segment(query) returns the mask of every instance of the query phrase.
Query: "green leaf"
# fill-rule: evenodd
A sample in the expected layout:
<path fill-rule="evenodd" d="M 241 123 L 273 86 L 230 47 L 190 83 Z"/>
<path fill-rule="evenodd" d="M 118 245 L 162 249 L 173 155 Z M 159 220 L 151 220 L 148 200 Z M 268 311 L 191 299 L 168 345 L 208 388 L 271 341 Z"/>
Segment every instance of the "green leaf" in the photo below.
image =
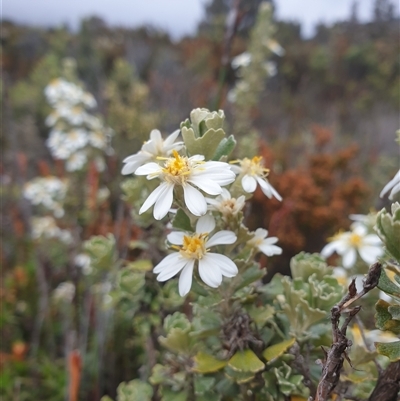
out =
<path fill-rule="evenodd" d="M 190 231 L 189 232 L 193 230 L 191 226 L 190 219 L 182 209 L 178 209 L 178 210 L 172 222 L 173 227 L 179 229 L 186 231 Z"/>
<path fill-rule="evenodd" d="M 202 395 L 208 391 L 214 386 L 216 379 L 215 377 L 200 376 L 196 376 L 194 380 L 194 386 L 195 394 L 198 395 Z"/>
<path fill-rule="evenodd" d="M 379 354 L 387 356 L 390 360 L 392 362 L 399 361 L 400 359 L 400 341 L 394 341 L 396 342 L 384 343 L 375 343 L 375 345 Z"/>
<path fill-rule="evenodd" d="M 182 129 L 182 136 L 184 140 L 187 150 L 190 155 L 194 155 L 198 154 L 204 156 L 206 160 L 210 160 L 222 139 L 225 137 L 225 132 L 221 129 L 215 130 L 210 128 L 202 137 L 196 138 L 193 129 L 188 129 L 184 127 Z"/>
<path fill-rule="evenodd" d="M 230 155 L 230 154 L 234 149 L 236 145 L 236 141 L 233 136 L 234 135 L 231 135 L 227 138 L 223 138 L 219 144 L 212 158 L 212 160 L 219 161 L 222 157 L 226 156 L 226 157 Z"/>
<path fill-rule="evenodd" d="M 381 330 L 388 330 L 393 332 L 396 334 L 400 334 L 400 320 L 393 320 L 391 313 L 389 311 L 390 304 L 382 300 L 378 300 L 375 306 L 377 313 L 375 314 L 376 326 L 378 328 Z"/>
<path fill-rule="evenodd" d="M 393 316 L 391 317 L 395 320 L 400 320 L 400 306 L 398 305 L 391 305 L 390 307 L 389 305 L 388 312 Z"/>
<path fill-rule="evenodd" d="M 219 360 L 211 355 L 201 352 L 199 352 L 193 359 L 195 363 L 194 368 L 193 366 L 193 371 L 200 373 L 210 373 L 215 372 L 221 369 L 226 366 L 227 362 Z"/>
<path fill-rule="evenodd" d="M 225 371 L 226 376 L 232 380 L 240 384 L 249 382 L 250 381 L 254 378 L 255 373 L 248 371 L 238 371 L 228 366 L 226 366 Z"/>
<path fill-rule="evenodd" d="M 387 209 L 383 209 L 378 213 L 377 218 L 376 226 L 378 234 L 381 238 L 385 245 L 387 249 L 399 263 L 400 261 L 400 245 L 399 247 L 400 239 L 400 205 L 397 201 L 396 203 L 392 204 L 392 215 L 385 210 Z"/>
<path fill-rule="evenodd" d="M 282 343 L 275 344 L 265 349 L 262 354 L 264 358 L 268 361 L 272 361 L 280 356 L 295 343 L 296 338 L 291 338 L 291 339 L 281 342 Z"/>
<path fill-rule="evenodd" d="M 150 271 L 153 267 L 151 260 L 145 259 L 141 259 L 143 260 L 139 260 L 132 262 L 131 262 L 127 265 L 127 269 L 129 269 L 143 272 L 148 271 Z"/>
<path fill-rule="evenodd" d="M 159 342 L 165 347 L 174 352 L 184 354 L 188 354 L 190 351 L 190 338 L 188 332 L 183 330 L 179 328 L 174 328 L 170 330 L 170 331 L 167 337 L 159 337 Z"/>
<path fill-rule="evenodd" d="M 254 304 L 249 308 L 247 310 L 250 316 L 255 323 L 260 328 L 266 324 L 266 322 L 274 316 L 275 310 L 271 305 L 267 305 L 262 307 L 256 307 Z"/>
<path fill-rule="evenodd" d="M 187 401 L 188 399 L 188 392 L 186 391 L 180 391 L 178 392 L 170 389 L 164 388 L 162 388 L 161 391 L 162 397 L 161 401 Z"/>
<path fill-rule="evenodd" d="M 228 365 L 233 369 L 237 371 L 246 372 L 251 372 L 255 373 L 263 369 L 265 365 L 255 354 L 251 349 L 241 351 L 237 351 L 233 357 L 229 360 Z"/>
<path fill-rule="evenodd" d="M 142 381 L 138 379 L 136 379 L 126 383 L 122 383 L 118 386 L 117 393 L 117 401 L 150 401 L 153 394 L 153 389 L 149 384 Z"/>
<path fill-rule="evenodd" d="M 237 291 L 261 279 L 266 273 L 266 269 L 264 268 L 260 268 L 259 264 L 255 264 L 247 269 L 242 274 L 238 274 L 234 279 L 234 283 L 233 285 L 235 289 L 235 291 Z M 235 259 L 235 262 L 237 265 L 240 264 L 240 261 L 236 261 L 239 262 L 237 264 Z"/>
<path fill-rule="evenodd" d="M 391 268 L 387 268 L 384 266 L 381 271 L 381 274 L 379 279 L 378 288 L 380 289 L 400 302 L 400 285 L 398 285 L 396 279 L 397 273 Z M 395 266 L 392 267 L 395 268 Z"/>

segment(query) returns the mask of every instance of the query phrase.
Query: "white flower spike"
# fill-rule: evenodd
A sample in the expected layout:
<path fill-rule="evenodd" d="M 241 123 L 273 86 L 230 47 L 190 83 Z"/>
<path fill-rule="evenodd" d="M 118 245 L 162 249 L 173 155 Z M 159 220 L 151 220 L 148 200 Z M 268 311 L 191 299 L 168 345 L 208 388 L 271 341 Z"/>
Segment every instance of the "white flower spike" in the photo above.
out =
<path fill-rule="evenodd" d="M 278 237 L 273 237 L 267 238 L 268 232 L 267 230 L 260 228 L 255 231 L 253 238 L 246 243 L 250 246 L 256 248 L 267 256 L 279 255 L 282 254 L 282 249 L 274 244 L 278 241 Z"/>
<path fill-rule="evenodd" d="M 172 244 L 172 248 L 178 251 L 169 255 L 165 258 L 153 269 L 154 273 L 158 274 L 157 280 L 161 282 L 165 281 L 171 278 L 181 271 L 179 279 L 179 292 L 181 296 L 185 296 L 190 290 L 192 284 L 193 268 L 197 265 L 201 279 L 209 286 L 216 289 L 222 282 L 223 276 L 231 278 L 237 275 L 238 271 L 237 267 L 233 261 L 226 256 L 216 253 L 209 252 L 209 248 L 218 245 L 232 244 L 236 241 L 237 237 L 232 231 L 220 231 L 209 237 L 209 233 L 215 229 L 215 221 L 213 217 L 209 215 L 204 215 L 197 221 L 195 233 L 191 234 L 180 232 L 171 232 L 167 237 L 168 241 Z"/>
<path fill-rule="evenodd" d="M 262 157 L 256 156 L 251 159 L 246 158 L 239 160 L 240 166 L 232 166 L 232 170 L 240 176 L 243 190 L 249 193 L 253 193 L 256 189 L 258 183 L 260 186 L 262 191 L 268 198 L 272 198 L 273 195 L 277 200 L 281 201 L 283 199 L 276 190 L 272 186 L 267 179 L 269 173 L 269 169 L 266 169 L 262 164 Z"/>
<path fill-rule="evenodd" d="M 168 212 L 172 206 L 173 198 L 173 190 L 176 185 L 182 186 L 184 194 L 184 200 L 187 207 L 192 214 L 196 216 L 203 216 L 207 211 L 207 204 L 204 196 L 199 189 L 210 195 L 218 195 L 222 193 L 222 187 L 231 183 L 235 180 L 235 175 L 227 163 L 212 161 L 204 162 L 204 156 L 196 155 L 189 158 L 179 155 L 177 151 L 173 150 L 173 157 L 167 158 L 163 167 L 154 162 L 146 164 L 136 169 L 135 175 L 147 175 L 147 179 L 151 180 L 158 177 L 162 182 L 149 196 L 140 209 L 138 214 L 141 214 L 154 205 L 153 215 L 156 220 L 161 220 Z"/>
<path fill-rule="evenodd" d="M 383 254 L 382 242 L 376 234 L 368 234 L 367 227 L 360 225 L 355 225 L 350 232 L 337 233 L 322 250 L 321 255 L 327 258 L 335 252 L 341 256 L 343 267 L 350 268 L 354 265 L 357 259 L 357 252 L 363 261 L 369 264 L 376 262 L 377 258 Z"/>
<path fill-rule="evenodd" d="M 144 143 L 140 151 L 137 153 L 128 157 L 123 160 L 125 164 L 122 170 L 122 175 L 134 174 L 137 168 L 148 162 L 157 160 L 158 157 L 169 157 L 174 149 L 178 151 L 183 147 L 183 142 L 175 142 L 181 130 L 177 130 L 171 134 L 164 140 L 163 140 L 159 130 L 153 129 L 150 134 L 150 140 Z"/>

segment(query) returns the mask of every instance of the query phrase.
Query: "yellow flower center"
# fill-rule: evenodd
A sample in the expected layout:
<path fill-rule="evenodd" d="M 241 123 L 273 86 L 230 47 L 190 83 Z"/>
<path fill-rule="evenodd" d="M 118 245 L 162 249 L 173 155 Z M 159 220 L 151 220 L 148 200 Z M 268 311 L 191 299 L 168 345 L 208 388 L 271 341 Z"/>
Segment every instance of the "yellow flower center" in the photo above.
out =
<path fill-rule="evenodd" d="M 245 158 L 241 161 L 241 166 L 243 170 L 244 173 L 253 176 L 267 177 L 269 173 L 269 169 L 265 168 L 262 164 L 262 159 L 264 159 L 260 156 L 255 156 L 251 159 Z"/>
<path fill-rule="evenodd" d="M 176 150 L 173 150 L 173 157 L 168 158 L 165 163 L 164 167 L 162 170 L 166 181 L 171 183 L 183 185 L 191 171 L 191 167 L 188 158 L 183 156 L 180 156 Z"/>
<path fill-rule="evenodd" d="M 205 245 L 206 240 L 207 238 L 207 234 L 195 234 L 191 236 L 183 236 L 183 244 L 180 250 L 181 255 L 187 258 L 192 259 L 202 259 L 204 255 L 205 255 L 207 251 Z"/>
<path fill-rule="evenodd" d="M 361 245 L 362 241 L 362 237 L 359 235 L 355 233 L 352 233 L 350 236 L 349 241 L 352 246 L 356 248 L 357 248 Z"/>

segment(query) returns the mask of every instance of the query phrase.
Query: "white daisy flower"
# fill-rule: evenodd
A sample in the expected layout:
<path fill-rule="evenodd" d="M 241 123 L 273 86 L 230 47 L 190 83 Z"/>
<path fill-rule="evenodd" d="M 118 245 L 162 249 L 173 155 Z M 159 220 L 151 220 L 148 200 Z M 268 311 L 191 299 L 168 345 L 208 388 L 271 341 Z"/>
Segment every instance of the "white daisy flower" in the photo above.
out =
<path fill-rule="evenodd" d="M 71 155 L 71 151 L 66 140 L 66 134 L 59 130 L 52 130 L 47 140 L 46 139 L 46 144 L 55 159 L 66 159 Z"/>
<path fill-rule="evenodd" d="M 381 199 L 387 193 L 391 190 L 389 197 L 390 200 L 393 200 L 395 194 L 399 192 L 400 192 L 400 170 L 399 170 L 391 181 L 389 181 L 382 190 L 380 194 Z"/>
<path fill-rule="evenodd" d="M 209 287 L 216 288 L 221 284 L 223 276 L 228 277 L 234 277 L 238 272 L 237 267 L 233 261 L 226 256 L 216 253 L 209 252 L 209 248 L 218 245 L 232 244 L 236 241 L 237 237 L 232 231 L 220 231 L 209 237 L 209 233 L 215 229 L 215 221 L 213 217 L 209 215 L 205 215 L 197 221 L 195 233 L 191 234 L 180 232 L 171 232 L 167 237 L 168 241 L 173 244 L 172 248 L 179 251 L 169 255 L 165 258 L 157 265 L 153 269 L 154 273 L 158 274 L 157 280 L 162 282 L 171 278 L 181 271 L 179 279 L 179 292 L 181 296 L 185 296 L 190 290 L 192 283 L 193 270 L 196 264 L 198 267 L 200 277 Z"/>
<path fill-rule="evenodd" d="M 221 194 L 214 199 L 206 198 L 207 203 L 209 204 L 208 209 L 212 211 L 217 211 L 221 213 L 224 218 L 237 215 L 243 208 L 245 204 L 245 197 L 246 196 L 242 195 L 238 198 L 232 198 L 230 193 L 227 189 L 223 188 Z"/>
<path fill-rule="evenodd" d="M 140 151 L 137 153 L 128 157 L 123 160 L 124 166 L 121 173 L 125 175 L 134 173 L 140 166 L 148 162 L 156 160 L 159 157 L 166 157 L 170 156 L 173 150 L 179 151 L 183 146 L 183 142 L 174 142 L 180 133 L 180 130 L 173 131 L 164 141 L 159 130 L 153 129 L 150 134 L 150 140 L 144 143 Z"/>
<path fill-rule="evenodd" d="M 186 205 L 190 212 L 196 216 L 203 216 L 207 211 L 207 204 L 204 196 L 199 189 L 210 195 L 218 195 L 222 193 L 222 187 L 231 183 L 235 180 L 235 174 L 230 168 L 229 164 L 222 162 L 210 161 L 204 162 L 204 156 L 200 155 L 196 155 L 189 158 L 184 156 L 180 156 L 176 150 L 173 150 L 173 157 L 167 158 L 163 167 L 154 162 L 146 164 L 135 170 L 135 175 L 146 175 L 149 180 L 157 177 L 163 181 L 149 196 L 139 211 L 139 215 L 148 210 L 151 206 L 155 205 L 153 212 L 154 218 L 158 220 L 162 219 L 168 212 L 172 206 L 173 198 L 173 190 L 176 185 L 182 186 L 184 194 L 184 200 Z"/>
<path fill-rule="evenodd" d="M 278 241 L 278 237 L 273 237 L 267 238 L 268 231 L 262 228 L 258 228 L 254 233 L 254 237 L 246 243 L 251 247 L 256 248 L 267 256 L 279 255 L 282 254 L 282 249 L 274 244 Z"/>
<path fill-rule="evenodd" d="M 283 199 L 276 190 L 272 186 L 267 179 L 269 173 L 269 169 L 265 168 L 261 163 L 263 158 L 259 156 L 256 156 L 251 159 L 246 158 L 239 160 L 240 166 L 232 166 L 232 170 L 240 176 L 243 190 L 249 193 L 253 193 L 256 189 L 258 183 L 260 186 L 262 191 L 268 198 L 272 198 L 273 195 L 277 200 L 281 201 Z"/>
<path fill-rule="evenodd" d="M 368 231 L 366 227 L 362 225 L 357 225 L 352 227 L 352 231 L 339 233 L 330 239 L 330 242 L 321 250 L 321 256 L 328 257 L 335 252 L 341 256 L 343 267 L 348 268 L 352 267 L 355 263 L 357 259 L 357 253 L 359 254 L 362 260 L 368 264 L 374 263 L 383 253 L 382 242 L 376 234 L 368 234 Z"/>

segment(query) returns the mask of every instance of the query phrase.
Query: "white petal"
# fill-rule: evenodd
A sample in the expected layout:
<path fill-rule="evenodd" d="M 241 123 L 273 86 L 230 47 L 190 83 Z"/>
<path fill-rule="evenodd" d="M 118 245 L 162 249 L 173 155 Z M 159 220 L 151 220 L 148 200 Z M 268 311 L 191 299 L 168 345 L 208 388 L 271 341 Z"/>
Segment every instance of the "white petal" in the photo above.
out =
<path fill-rule="evenodd" d="M 272 198 L 272 192 L 270 184 L 265 180 L 260 178 L 261 177 L 256 177 L 256 179 L 261 188 L 262 192 L 269 198 Z"/>
<path fill-rule="evenodd" d="M 276 243 L 279 239 L 276 237 L 270 237 L 263 240 L 264 245 L 265 244 L 268 245 L 272 245 Z"/>
<path fill-rule="evenodd" d="M 268 231 L 267 230 L 262 228 L 257 228 L 259 229 L 256 229 L 255 233 L 255 237 L 260 238 L 262 239 L 267 237 L 268 233 Z"/>
<path fill-rule="evenodd" d="M 157 143 L 158 141 L 158 143 L 163 141 L 162 138 L 160 131 L 157 129 L 153 129 L 150 133 L 150 140 L 151 140 Z"/>
<path fill-rule="evenodd" d="M 333 241 L 324 246 L 324 247 L 320 252 L 322 256 L 326 258 L 332 255 L 336 250 L 336 241 Z"/>
<path fill-rule="evenodd" d="M 153 215 L 156 220 L 160 220 L 164 217 L 166 216 L 172 205 L 173 199 L 173 188 L 174 188 L 173 184 L 170 184 L 166 183 L 165 190 L 161 193 L 160 194 L 155 204 L 153 212 Z"/>
<path fill-rule="evenodd" d="M 140 152 L 133 155 L 126 157 L 123 161 L 123 163 L 128 163 L 135 162 L 145 160 L 149 159 L 148 158 L 148 156 Z"/>
<path fill-rule="evenodd" d="M 245 175 L 242 179 L 242 186 L 245 191 L 249 193 L 253 193 L 256 189 L 257 185 L 257 183 L 254 177 L 247 175 Z"/>
<path fill-rule="evenodd" d="M 157 163 L 151 162 L 152 163 L 148 163 L 138 168 L 135 172 L 136 175 L 147 175 L 157 173 L 161 173 L 162 169 Z"/>
<path fill-rule="evenodd" d="M 123 166 L 121 173 L 122 175 L 126 175 L 134 173 L 138 167 L 142 164 L 140 161 L 135 161 L 137 162 L 130 162 Z"/>
<path fill-rule="evenodd" d="M 343 262 L 342 260 L 343 266 L 343 267 L 348 268 L 352 267 L 356 261 L 356 253 L 355 249 L 351 248 L 347 250 L 342 256 Z"/>
<path fill-rule="evenodd" d="M 183 186 L 184 193 L 184 197 L 185 203 L 189 210 L 196 216 L 200 216 L 204 215 L 207 211 L 207 204 L 204 197 L 199 190 L 193 187 L 189 184 Z"/>
<path fill-rule="evenodd" d="M 193 176 L 192 178 L 188 179 L 188 182 L 192 183 L 205 192 L 210 195 L 219 195 L 222 191 L 222 189 L 219 184 L 218 184 L 210 179 L 201 177 L 202 176 Z"/>
<path fill-rule="evenodd" d="M 190 290 L 192 283 L 193 269 L 195 260 L 189 260 L 188 262 L 182 271 L 179 278 L 179 292 L 182 297 L 186 295 Z"/>
<path fill-rule="evenodd" d="M 166 138 L 164 142 L 164 146 L 167 147 L 173 144 L 176 139 L 178 136 L 180 132 L 180 130 L 178 129 L 172 133 Z"/>
<path fill-rule="evenodd" d="M 166 182 L 164 182 L 153 191 L 148 197 L 142 206 L 139 211 L 139 214 L 141 214 L 148 210 L 158 199 L 164 192 L 168 186 L 173 185 Z"/>
<path fill-rule="evenodd" d="M 182 258 L 178 259 L 176 263 L 172 264 L 170 264 L 161 271 L 157 277 L 157 281 L 161 281 L 160 282 L 168 280 L 177 274 L 180 270 L 186 266 L 189 260 L 185 258 L 181 257 Z"/>
<path fill-rule="evenodd" d="M 199 274 L 202 280 L 208 285 L 213 288 L 217 287 L 221 284 L 222 280 L 222 274 L 220 269 L 215 263 L 216 260 L 212 258 L 212 254 L 206 254 L 203 258 L 199 260 Z"/>
<path fill-rule="evenodd" d="M 153 268 L 153 273 L 157 274 L 163 271 L 163 270 L 171 265 L 174 265 L 178 263 L 182 258 L 179 252 L 175 252 L 173 253 L 168 255 L 163 259 Z"/>
<path fill-rule="evenodd" d="M 237 174 L 240 174 L 242 171 L 241 167 L 240 167 L 236 165 L 231 165 L 230 167 L 233 172 Z"/>
<path fill-rule="evenodd" d="M 396 193 L 400 192 L 400 181 L 399 183 L 395 185 L 392 189 L 391 194 L 390 192 L 389 199 L 392 200 L 393 200 L 394 196 Z"/>
<path fill-rule="evenodd" d="M 371 264 L 377 262 L 377 258 L 381 256 L 383 253 L 383 249 L 379 247 L 365 245 L 359 248 L 359 252 L 361 257 L 366 263 Z"/>
<path fill-rule="evenodd" d="M 393 187 L 400 182 L 400 170 L 399 170 L 391 181 L 390 181 L 385 185 L 380 194 L 380 197 L 382 197 Z M 392 191 L 390 195 L 390 196 L 394 195 L 393 190 Z"/>
<path fill-rule="evenodd" d="M 199 218 L 196 224 L 196 233 L 202 234 L 203 233 L 209 233 L 213 231 L 215 227 L 215 221 L 214 217 L 210 214 L 207 214 Z"/>
<path fill-rule="evenodd" d="M 218 266 L 220 270 L 222 275 L 226 277 L 233 277 L 237 275 L 238 271 L 238 269 L 234 262 L 230 259 L 224 255 L 213 253 L 207 253 L 207 255 L 206 255 L 211 262 Z"/>
<path fill-rule="evenodd" d="M 209 239 L 206 243 L 206 248 L 210 247 L 223 244 L 232 244 L 237 240 L 237 236 L 232 232 L 230 231 L 224 230 L 218 232 Z"/>
<path fill-rule="evenodd" d="M 367 234 L 363 240 L 363 244 L 368 245 L 375 245 L 377 246 L 382 245 L 382 242 L 379 237 L 375 234 L 369 234 L 368 236 Z"/>
<path fill-rule="evenodd" d="M 174 231 L 167 235 L 167 239 L 171 244 L 178 245 L 182 245 L 183 243 L 183 238 L 185 234 L 186 233 Z"/>
<path fill-rule="evenodd" d="M 163 259 L 153 268 L 153 272 L 156 274 L 160 273 L 164 268 L 170 266 L 168 265 L 176 264 L 176 261 L 181 258 L 181 257 L 180 253 L 175 252 L 173 253 L 168 255 Z"/>
<path fill-rule="evenodd" d="M 282 249 L 279 247 L 275 245 L 270 245 L 263 243 L 261 243 L 258 247 L 261 252 L 262 252 L 267 256 L 279 255 L 282 254 Z"/>

